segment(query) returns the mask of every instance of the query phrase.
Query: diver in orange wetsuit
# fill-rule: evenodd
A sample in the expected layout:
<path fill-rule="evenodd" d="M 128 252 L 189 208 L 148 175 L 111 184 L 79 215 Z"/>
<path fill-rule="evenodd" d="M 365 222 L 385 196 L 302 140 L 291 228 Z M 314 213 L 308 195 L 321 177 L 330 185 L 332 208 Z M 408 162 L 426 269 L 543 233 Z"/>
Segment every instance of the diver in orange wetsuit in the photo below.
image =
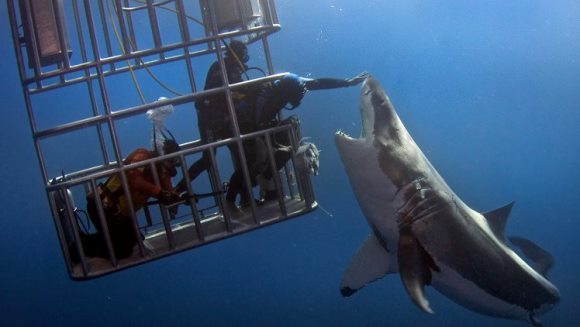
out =
<path fill-rule="evenodd" d="M 134 247 L 137 243 L 139 235 L 135 229 L 128 202 L 121 183 L 120 175 L 113 175 L 105 183 L 99 184 L 98 189 L 104 209 L 106 221 L 114 252 L 117 259 L 122 259 L 131 256 Z M 135 212 L 143 208 L 150 197 L 156 198 L 163 204 L 167 205 L 180 200 L 179 194 L 173 193 L 171 179 L 177 173 L 176 166 L 180 164 L 178 160 L 166 160 L 157 165 L 157 172 L 161 188 L 155 184 L 150 165 L 128 170 L 126 174 L 133 206 Z M 87 195 L 87 212 L 98 233 L 92 234 L 81 234 L 82 244 L 86 256 L 109 258 L 108 253 L 95 199 L 95 193 Z M 141 148 L 134 150 L 124 161 L 125 165 L 147 160 L 163 154 L 167 154 L 179 151 L 179 145 L 173 140 L 165 140 L 163 146 L 162 153 Z"/>

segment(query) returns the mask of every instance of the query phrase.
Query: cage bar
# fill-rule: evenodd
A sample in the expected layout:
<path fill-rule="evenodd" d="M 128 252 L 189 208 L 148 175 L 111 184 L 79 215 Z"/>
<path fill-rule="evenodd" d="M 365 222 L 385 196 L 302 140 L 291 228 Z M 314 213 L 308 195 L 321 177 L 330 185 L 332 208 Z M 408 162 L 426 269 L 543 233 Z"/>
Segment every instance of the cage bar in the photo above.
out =
<path fill-rule="evenodd" d="M 248 209 L 232 212 L 226 203 L 223 177 L 227 177 L 234 166 L 223 149 L 233 145 L 238 152 L 244 181 L 244 192 L 255 195 L 246 160 L 244 141 L 261 138 L 271 147 L 271 134 L 289 133 L 295 151 L 300 135 L 300 124 L 284 125 L 245 134 L 240 133 L 232 93 L 282 78 L 284 73 L 275 75 L 267 37 L 281 29 L 273 0 L 200 0 L 197 7 L 181 0 L 165 1 L 146 0 L 139 6 L 129 7 L 129 1 L 113 0 L 70 0 L 7 0 L 7 7 L 27 113 L 46 192 L 56 230 L 70 276 L 74 280 L 90 279 L 228 238 L 308 213 L 317 207 L 309 177 L 294 171 L 294 163 L 288 164 L 286 173 L 276 171 L 272 147 L 268 150 L 269 166 L 274 172 L 278 200 L 259 206 L 252 202 Z M 195 138 L 180 140 L 181 151 L 130 164 L 123 161 L 129 143 L 119 127 L 130 124 L 138 124 L 147 110 L 164 105 L 173 105 L 176 111 L 195 113 L 194 101 L 216 94 L 225 94 L 232 124 L 232 137 L 206 144 L 197 139 L 197 125 L 194 118 L 189 126 Z M 222 43 L 231 39 L 243 40 L 249 47 L 256 43 L 262 50 L 266 76 L 207 90 L 196 83 L 199 73 L 194 68 L 211 57 L 222 67 L 222 78 L 227 82 Z M 178 204 L 180 215 L 174 215 L 171 211 L 174 205 L 166 206 L 153 201 L 136 213 L 127 174 L 136 169 L 146 169 L 152 173 L 156 184 L 161 186 L 157 169 L 163 162 L 175 158 L 182 164 L 176 178 L 183 177 L 187 182 L 187 196 Z M 100 184 L 113 176 L 119 176 L 138 241 L 130 258 L 116 258 L 113 241 L 108 230 L 106 207 L 99 194 Z M 178 64 L 185 68 L 174 72 L 185 80 L 187 91 L 169 96 L 166 100 L 148 99 L 153 90 L 146 89 L 146 102 L 132 102 L 117 108 L 112 96 L 119 92 L 132 91 L 133 85 L 111 86 L 111 80 L 137 73 L 141 76 L 153 75 L 149 68 L 172 70 Z M 86 117 L 74 118 L 38 129 L 37 111 L 42 109 L 35 97 L 54 95 L 57 90 L 70 90 L 80 83 L 85 84 L 87 102 Z M 83 164 L 79 170 L 62 172 L 68 160 L 77 159 L 74 154 L 52 159 L 56 150 L 40 142 L 91 130 L 96 142 L 82 147 L 99 156 L 98 162 Z M 83 248 L 83 238 L 95 233 L 94 226 L 82 224 L 83 209 L 91 195 L 95 200 L 97 212 L 108 254 L 104 257 L 88 257 Z M 199 182 L 208 187 L 207 192 L 197 193 L 187 175 L 187 164 L 199 157 L 203 151 L 209 151 L 211 164 L 207 181 Z M 160 27 L 159 10 L 172 11 L 179 30 L 179 40 L 170 44 L 165 43 Z M 153 39 L 152 44 L 136 44 L 136 33 L 148 33 Z M 139 9 L 147 13 L 147 20 L 138 20 L 133 17 Z M 291 173 L 299 177 L 295 185 L 288 179 Z M 41 22 L 43 12 L 51 12 L 48 18 Z M 187 24 L 192 17 L 202 24 Z M 157 85 L 159 92 L 169 92 Z M 117 37 L 121 43 L 117 50 Z"/>

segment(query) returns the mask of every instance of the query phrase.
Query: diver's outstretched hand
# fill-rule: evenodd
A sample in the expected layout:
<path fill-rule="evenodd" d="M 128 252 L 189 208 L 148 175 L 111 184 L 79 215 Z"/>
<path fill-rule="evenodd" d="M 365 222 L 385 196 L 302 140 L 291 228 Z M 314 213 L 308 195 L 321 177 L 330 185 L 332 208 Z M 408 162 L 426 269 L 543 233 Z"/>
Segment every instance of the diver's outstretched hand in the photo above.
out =
<path fill-rule="evenodd" d="M 369 77 L 369 73 L 365 71 L 352 78 L 347 80 L 350 86 L 353 86 L 358 84 L 362 82 L 368 77 Z"/>

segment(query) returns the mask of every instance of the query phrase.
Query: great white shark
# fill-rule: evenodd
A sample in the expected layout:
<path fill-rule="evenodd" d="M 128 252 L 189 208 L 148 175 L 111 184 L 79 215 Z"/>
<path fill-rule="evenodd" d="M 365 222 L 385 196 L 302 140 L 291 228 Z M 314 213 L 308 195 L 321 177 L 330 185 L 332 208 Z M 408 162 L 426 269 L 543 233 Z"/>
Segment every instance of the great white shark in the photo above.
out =
<path fill-rule="evenodd" d="M 389 98 L 376 80 L 370 77 L 362 84 L 360 103 L 362 134 L 360 138 L 353 138 L 340 131 L 336 133 L 335 139 L 338 151 L 361 209 L 371 229 L 369 237 L 364 241 L 345 272 L 341 284 L 341 294 L 349 296 L 367 284 L 391 273 L 398 273 L 409 296 L 418 307 L 429 314 L 433 312 L 424 294 L 424 286 L 429 285 L 457 303 L 476 312 L 497 317 L 527 321 L 534 326 L 542 326 L 537 316 L 550 309 L 560 301 L 559 290 L 545 277 L 553 262 L 552 256 L 533 242 L 522 238 L 509 238 L 510 243 L 519 248 L 531 261 L 529 265 L 509 247 L 504 235 L 504 228 L 513 203 L 486 213 L 480 213 L 470 208 L 455 194 L 431 164 L 409 134 L 397 114 Z"/>

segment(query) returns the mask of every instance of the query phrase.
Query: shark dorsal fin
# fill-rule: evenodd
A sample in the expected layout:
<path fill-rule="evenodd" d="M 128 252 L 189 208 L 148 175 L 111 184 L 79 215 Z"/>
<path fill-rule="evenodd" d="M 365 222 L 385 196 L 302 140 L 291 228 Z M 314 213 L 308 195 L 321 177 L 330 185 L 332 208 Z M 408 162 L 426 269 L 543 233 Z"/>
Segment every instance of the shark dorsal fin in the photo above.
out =
<path fill-rule="evenodd" d="M 510 203 L 497 209 L 484 213 L 483 212 L 483 216 L 487 219 L 489 225 L 494 233 L 500 240 L 504 241 L 504 231 L 508 217 L 515 202 Z"/>
<path fill-rule="evenodd" d="M 532 265 L 535 270 L 543 276 L 546 277 L 549 270 L 554 264 L 554 259 L 552 255 L 548 252 L 533 242 L 524 238 L 518 237 L 509 237 L 510 242 L 522 250 L 522 251 L 533 263 Z"/>

